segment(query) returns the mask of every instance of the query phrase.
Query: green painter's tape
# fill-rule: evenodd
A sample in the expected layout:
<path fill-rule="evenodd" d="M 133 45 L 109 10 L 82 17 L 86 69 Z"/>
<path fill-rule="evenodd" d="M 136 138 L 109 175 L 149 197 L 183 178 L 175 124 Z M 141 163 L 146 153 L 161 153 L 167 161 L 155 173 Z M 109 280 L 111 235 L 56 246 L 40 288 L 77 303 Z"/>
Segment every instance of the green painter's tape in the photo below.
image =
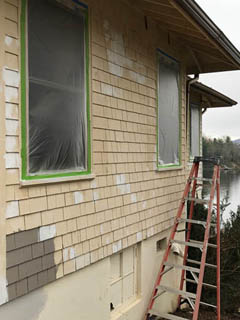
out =
<path fill-rule="evenodd" d="M 27 173 L 27 158 L 26 160 L 27 155 L 27 151 L 26 130 L 26 26 L 26 0 L 22 0 L 21 15 L 21 70 L 21 123 L 21 148 L 22 170 L 22 178 L 26 177 Z"/>
<path fill-rule="evenodd" d="M 87 170 L 83 171 L 79 171 L 51 174 L 36 175 L 32 176 L 28 175 L 27 164 L 28 166 L 27 151 L 27 115 L 26 110 L 27 106 L 26 99 L 27 94 L 26 85 L 27 78 L 26 71 L 26 6 L 26 0 L 22 0 L 21 13 L 21 142 L 21 155 L 22 165 L 21 176 L 22 180 L 34 180 L 50 178 L 65 177 L 72 177 L 87 175 L 91 173 L 91 138 L 90 115 L 89 85 L 89 50 L 88 13 L 85 5 L 82 11 L 85 17 L 85 47 L 86 71 L 86 91 L 87 133 L 87 145 L 88 149 Z"/>

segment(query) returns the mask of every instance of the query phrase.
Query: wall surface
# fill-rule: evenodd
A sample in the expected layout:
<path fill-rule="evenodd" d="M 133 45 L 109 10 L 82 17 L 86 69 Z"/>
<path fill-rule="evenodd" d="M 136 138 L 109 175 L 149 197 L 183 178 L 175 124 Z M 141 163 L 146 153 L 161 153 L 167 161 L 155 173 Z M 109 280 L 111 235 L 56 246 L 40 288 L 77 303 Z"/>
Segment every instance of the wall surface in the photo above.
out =
<path fill-rule="evenodd" d="M 68 319 L 75 320 L 79 319 L 84 320 L 102 319 L 123 320 L 137 320 L 142 319 L 153 288 L 153 284 L 155 280 L 164 253 L 164 249 L 156 251 L 156 242 L 162 239 L 168 235 L 167 231 L 143 241 L 141 248 L 141 275 L 139 281 L 140 292 L 134 301 L 128 307 L 120 308 L 115 312 L 110 312 L 109 304 L 110 300 L 110 258 L 106 258 L 90 266 L 43 287 L 10 303 L 6 304 L 0 308 L 0 318 L 5 319 L 12 320 L 16 319 L 21 320 L 43 320 L 54 319 L 63 320 Z M 167 312 L 173 311 L 176 306 L 177 300 L 177 296 L 164 294 L 154 307 Z M 176 286 L 179 274 L 175 272 L 169 272 L 164 280 L 170 286 Z M 172 255 L 170 258 L 172 262 L 180 264 L 182 259 Z"/>
<path fill-rule="evenodd" d="M 39 305 L 29 319 L 47 319 L 43 310 L 54 308 L 56 291 L 60 301 L 68 298 L 68 294 L 61 296 L 57 286 L 63 287 L 70 280 L 73 290 L 73 297 L 77 298 L 75 280 L 79 278 L 78 282 L 86 284 L 85 274 L 93 275 L 99 267 L 104 276 L 98 280 L 105 282 L 107 275 L 104 266 L 108 260 L 104 259 L 130 246 L 158 235 L 167 230 L 172 224 L 185 183 L 187 163 L 185 112 L 185 80 L 184 65 L 181 65 L 182 88 L 181 115 L 181 145 L 182 167 L 177 170 L 156 170 L 157 156 L 156 152 L 157 94 L 156 90 L 157 76 L 157 64 L 156 53 L 157 47 L 182 62 L 181 51 L 178 45 L 170 35 L 160 30 L 153 21 L 149 20 L 147 30 L 144 21 L 144 15 L 122 1 L 98 0 L 85 1 L 89 5 L 90 71 L 90 102 L 92 142 L 92 172 L 96 177 L 91 180 L 67 181 L 45 184 L 20 186 L 21 119 L 20 114 L 20 80 L 20 24 L 21 0 L 0 0 L 0 66 L 1 70 L 0 85 L 0 127 L 1 133 L 0 160 L 0 202 L 1 206 L 0 225 L 0 286 L 1 290 L 0 303 L 4 303 L 24 295 L 40 287 L 44 288 L 26 296 L 28 300 L 17 299 L 14 305 L 25 301 L 38 300 Z M 72 5 L 72 1 L 61 1 L 66 5 Z M 149 289 L 142 289 L 145 295 L 149 295 Z M 89 281 L 97 285 L 92 276 Z M 78 308 L 83 304 L 77 300 Z M 2 310 L 10 310 L 6 305 Z M 143 260 L 143 271 L 146 266 Z M 52 286 L 44 286 L 51 282 Z"/>

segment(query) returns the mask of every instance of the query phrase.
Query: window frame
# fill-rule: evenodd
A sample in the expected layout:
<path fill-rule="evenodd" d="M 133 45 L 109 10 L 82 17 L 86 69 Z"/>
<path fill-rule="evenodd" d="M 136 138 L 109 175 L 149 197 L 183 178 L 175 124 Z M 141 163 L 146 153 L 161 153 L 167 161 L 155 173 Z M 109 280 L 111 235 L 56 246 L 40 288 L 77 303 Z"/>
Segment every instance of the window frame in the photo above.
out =
<path fill-rule="evenodd" d="M 27 20 L 27 16 L 28 0 L 22 0 L 21 7 L 21 22 L 20 31 L 21 35 L 20 40 L 21 53 L 20 57 L 21 61 L 21 65 L 20 69 L 21 73 L 21 181 L 32 181 L 55 178 L 70 178 L 74 176 L 75 180 L 78 176 L 83 178 L 83 176 L 91 174 L 91 128 L 90 124 L 91 120 L 90 111 L 89 77 L 89 29 L 88 10 L 88 6 L 77 0 L 72 0 L 73 5 L 78 8 L 85 20 L 84 28 L 85 62 L 85 95 L 86 103 L 85 107 L 86 125 L 86 153 L 87 157 L 86 162 L 86 169 L 81 171 L 75 171 L 69 170 L 52 173 L 51 172 L 42 174 L 37 173 L 31 175 L 28 171 L 29 156 L 28 155 L 28 115 L 28 99 L 29 91 L 28 87 L 29 83 L 28 76 L 28 40 L 27 29 L 28 25 Z M 72 9 L 60 4 L 63 9 L 70 10 Z M 58 4 L 57 0 L 55 4 Z"/>
<path fill-rule="evenodd" d="M 121 289 L 120 295 L 121 297 L 121 302 L 119 305 L 115 306 L 113 305 L 114 309 L 111 310 L 111 317 L 115 318 L 115 314 L 123 310 L 137 300 L 140 293 L 140 287 L 141 289 L 140 280 L 140 275 L 141 269 L 140 265 L 141 243 L 138 243 L 138 244 L 128 247 L 121 251 L 113 254 L 110 258 L 110 268 L 111 266 L 111 258 L 115 256 L 119 256 L 119 265 L 120 275 L 118 278 L 112 279 L 110 277 L 110 283 L 109 281 L 110 289 L 110 299 L 111 297 L 111 290 L 112 286 L 116 285 L 116 283 L 120 283 Z M 133 271 L 125 274 L 123 274 L 124 252 L 125 250 L 129 250 L 132 249 L 133 251 Z M 124 300 L 123 282 L 131 273 L 133 276 L 133 289 L 134 291 L 132 296 L 128 297 L 128 299 Z M 112 303 L 112 301 L 109 302 Z"/>
<path fill-rule="evenodd" d="M 195 156 L 192 155 L 192 105 L 193 107 L 193 108 L 198 109 L 198 113 L 199 117 L 198 121 L 199 123 L 199 132 L 198 130 L 199 138 L 199 142 L 198 140 L 199 146 L 199 157 L 201 154 L 201 108 L 195 103 L 191 103 L 190 101 L 190 108 L 189 117 L 190 119 L 189 124 L 190 122 L 189 131 L 189 160 L 191 161 L 193 160 Z"/>
<path fill-rule="evenodd" d="M 179 61 L 173 57 L 169 55 L 163 51 L 161 49 L 157 48 L 157 90 L 156 88 L 157 94 L 157 120 L 156 118 L 157 126 L 157 133 L 156 131 L 157 137 L 157 170 L 166 169 L 181 169 L 182 167 L 182 143 L 181 145 L 182 137 L 182 124 L 181 120 L 182 110 L 182 76 L 181 65 Z M 160 106 L 159 101 L 159 83 L 160 79 L 159 68 L 159 57 L 162 57 L 161 56 L 173 61 L 178 64 L 178 68 L 179 72 L 178 77 L 178 87 L 179 85 L 178 100 L 179 104 L 178 105 L 178 119 L 179 123 L 178 138 L 179 147 L 178 148 L 178 160 L 179 158 L 178 164 L 165 164 L 161 165 L 159 162 L 159 126 L 160 128 L 159 121 L 159 110 Z"/>

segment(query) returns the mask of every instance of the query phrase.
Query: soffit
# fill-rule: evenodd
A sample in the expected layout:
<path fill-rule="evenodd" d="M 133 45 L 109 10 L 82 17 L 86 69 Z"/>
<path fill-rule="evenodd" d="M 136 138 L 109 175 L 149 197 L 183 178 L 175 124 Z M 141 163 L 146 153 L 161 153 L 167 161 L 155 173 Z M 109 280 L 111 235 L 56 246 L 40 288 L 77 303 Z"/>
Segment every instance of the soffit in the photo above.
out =
<path fill-rule="evenodd" d="M 187 71 L 187 74 L 205 73 L 210 72 L 227 71 L 240 69 L 240 62 L 238 60 L 238 53 L 240 58 L 240 54 L 232 45 L 228 39 L 222 34 L 228 45 L 230 44 L 235 51 L 237 58 L 230 52 L 224 48 L 224 44 L 221 44 L 216 38 L 214 39 L 210 31 L 209 32 L 181 6 L 181 1 L 175 0 L 125 0 L 131 5 L 142 11 L 145 17 L 152 19 L 157 23 L 158 27 L 166 32 L 167 31 L 170 37 L 176 38 L 184 51 Z M 206 17 L 212 24 L 209 25 L 211 29 L 214 25 L 218 32 L 220 31 L 202 10 L 198 7 L 205 18 Z"/>
<path fill-rule="evenodd" d="M 212 108 L 225 107 L 229 107 L 233 106 L 237 104 L 237 102 L 217 91 L 199 82 L 195 82 L 197 83 L 192 84 L 190 90 L 190 103 L 196 104 L 203 108 Z"/>

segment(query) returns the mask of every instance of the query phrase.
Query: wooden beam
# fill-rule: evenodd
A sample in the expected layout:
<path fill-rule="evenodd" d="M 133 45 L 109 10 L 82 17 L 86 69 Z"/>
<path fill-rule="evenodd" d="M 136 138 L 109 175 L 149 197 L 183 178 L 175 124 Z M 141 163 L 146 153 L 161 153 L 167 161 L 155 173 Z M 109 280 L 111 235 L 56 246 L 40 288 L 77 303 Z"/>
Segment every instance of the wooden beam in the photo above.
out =
<path fill-rule="evenodd" d="M 177 27 L 168 23 L 158 20 L 156 20 L 158 24 L 162 29 L 173 32 L 177 34 L 184 35 L 186 38 L 186 36 L 190 36 L 197 39 L 202 40 L 202 38 L 201 33 L 199 36 L 199 33 L 191 30 L 192 29 L 180 28 L 182 27 Z"/>
<path fill-rule="evenodd" d="M 178 18 L 181 19 L 186 22 L 186 20 L 175 8 L 171 7 L 166 7 L 157 5 L 149 4 L 151 5 L 145 4 L 140 5 L 138 6 L 143 10 L 152 12 L 156 14 L 156 15 L 158 14 L 165 15 Z"/>
<path fill-rule="evenodd" d="M 233 64 L 231 69 L 230 66 L 225 64 L 226 63 L 217 63 L 219 64 L 211 63 L 213 64 L 209 63 L 211 64 L 204 64 L 203 68 L 202 73 L 208 73 L 224 71 L 236 70 L 234 65 Z M 186 70 L 187 74 L 193 74 L 198 73 L 198 69 L 194 63 L 194 65 L 190 64 L 188 65 L 186 65 Z"/>
<path fill-rule="evenodd" d="M 198 58 L 196 53 L 193 51 L 191 47 L 187 47 L 197 66 L 200 74 L 201 73 L 202 73 L 203 68 L 202 67 L 200 61 L 199 63 L 199 58 Z"/>
<path fill-rule="evenodd" d="M 177 26 L 183 27 L 193 30 L 193 29 L 186 20 L 179 16 L 174 16 L 173 13 L 167 12 L 158 11 L 153 9 L 148 9 L 150 8 L 143 7 L 144 12 L 148 15 L 150 15 L 155 18 L 154 19 L 163 21 L 163 20 L 171 23 Z M 194 30 L 201 34 L 197 29 Z"/>
<path fill-rule="evenodd" d="M 141 0 L 141 2 L 150 3 L 156 5 L 168 7 L 172 8 L 171 4 L 167 1 L 169 0 Z"/>
<path fill-rule="evenodd" d="M 183 9 L 173 0 L 168 0 L 172 5 L 175 8 L 193 25 L 197 28 L 208 41 L 222 53 L 228 60 L 232 61 L 232 65 L 234 65 L 239 68 L 239 67 L 233 58 L 219 45 L 213 37 L 209 35 L 207 31 L 203 30 L 205 29 L 199 25 L 187 12 Z"/>
<path fill-rule="evenodd" d="M 222 62 L 226 64 L 232 65 L 233 64 L 229 61 L 226 61 L 224 58 L 224 56 L 220 56 L 217 50 L 212 48 L 204 48 L 204 50 L 201 46 L 197 46 L 197 44 L 193 44 L 192 42 L 190 46 L 190 42 L 186 41 L 191 48 L 195 51 L 196 51 L 209 58 L 217 62 Z"/>

